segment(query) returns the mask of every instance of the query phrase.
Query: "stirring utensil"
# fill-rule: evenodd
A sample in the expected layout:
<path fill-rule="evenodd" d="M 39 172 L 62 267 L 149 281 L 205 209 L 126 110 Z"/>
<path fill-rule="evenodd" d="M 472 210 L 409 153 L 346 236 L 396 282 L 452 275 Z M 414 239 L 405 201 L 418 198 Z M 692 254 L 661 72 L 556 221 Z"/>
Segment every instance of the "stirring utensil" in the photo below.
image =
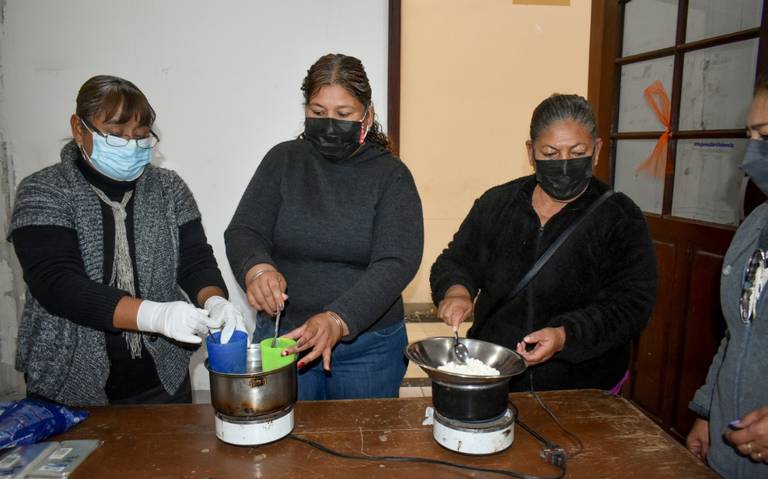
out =
<path fill-rule="evenodd" d="M 454 338 L 453 353 L 460 363 L 465 364 L 469 357 L 469 353 L 467 348 L 464 344 L 459 341 L 458 335 L 458 331 L 456 328 L 454 331 Z"/>
<path fill-rule="evenodd" d="M 281 315 L 281 311 L 279 308 L 276 315 L 275 326 L 275 331 L 273 339 L 271 345 L 274 348 L 278 347 L 277 346 L 277 341 L 279 329 L 279 324 Z"/>

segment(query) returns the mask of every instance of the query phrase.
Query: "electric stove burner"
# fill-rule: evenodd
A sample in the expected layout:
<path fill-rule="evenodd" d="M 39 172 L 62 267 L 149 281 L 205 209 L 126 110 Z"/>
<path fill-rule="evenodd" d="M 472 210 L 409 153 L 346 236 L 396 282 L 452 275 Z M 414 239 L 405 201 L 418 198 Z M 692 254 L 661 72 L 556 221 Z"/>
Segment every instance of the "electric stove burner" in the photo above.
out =
<path fill-rule="evenodd" d="M 246 445 L 250 446 L 264 444 L 278 440 L 286 436 L 294 429 L 294 415 L 293 406 L 291 405 L 281 410 L 267 415 L 250 417 L 237 417 L 229 416 L 216 412 L 215 417 L 215 429 L 217 437 L 224 442 L 236 445 Z"/>
<path fill-rule="evenodd" d="M 496 418 L 484 421 L 468 422 L 445 417 L 440 414 L 432 407 L 428 407 L 425 414 L 424 425 L 433 425 L 433 437 L 441 446 L 456 452 L 473 455 L 487 455 L 503 451 L 511 445 L 514 439 L 514 431 L 515 413 L 509 409 Z"/>

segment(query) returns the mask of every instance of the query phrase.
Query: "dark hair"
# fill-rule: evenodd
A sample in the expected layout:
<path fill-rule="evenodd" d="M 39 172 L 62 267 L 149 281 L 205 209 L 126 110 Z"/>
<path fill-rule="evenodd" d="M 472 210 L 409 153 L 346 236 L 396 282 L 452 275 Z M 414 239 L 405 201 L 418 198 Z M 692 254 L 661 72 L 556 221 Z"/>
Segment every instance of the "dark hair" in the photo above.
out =
<path fill-rule="evenodd" d="M 155 120 L 156 114 L 143 93 L 130 81 L 113 76 L 105 75 L 99 75 L 88 79 L 81 87 L 76 98 L 76 113 L 82 120 L 91 121 L 101 114 L 108 121 L 113 121 L 119 123 L 124 123 L 138 116 L 140 126 L 151 127 Z"/>
<path fill-rule="evenodd" d="M 754 96 L 757 96 L 759 94 L 764 94 L 768 93 L 768 73 L 762 73 L 757 79 L 754 89 Z"/>
<path fill-rule="evenodd" d="M 590 133 L 594 140 L 597 136 L 597 127 L 594 113 L 591 106 L 586 99 L 579 95 L 571 94 L 553 94 L 548 98 L 541 102 L 535 109 L 532 116 L 530 127 L 530 137 L 531 141 L 535 142 L 539 135 L 551 126 L 554 122 L 565 120 L 572 120 L 584 126 Z"/>
<path fill-rule="evenodd" d="M 333 85 L 341 86 L 360 102 L 366 110 L 371 106 L 371 86 L 364 68 L 360 60 L 354 57 L 342 54 L 326 54 L 318 59 L 309 69 L 301 87 L 305 105 L 309 103 L 311 98 L 324 86 Z M 386 148 L 391 152 L 392 148 L 388 138 L 383 132 L 381 126 L 374 117 L 372 124 L 367 136 L 367 140 Z"/>

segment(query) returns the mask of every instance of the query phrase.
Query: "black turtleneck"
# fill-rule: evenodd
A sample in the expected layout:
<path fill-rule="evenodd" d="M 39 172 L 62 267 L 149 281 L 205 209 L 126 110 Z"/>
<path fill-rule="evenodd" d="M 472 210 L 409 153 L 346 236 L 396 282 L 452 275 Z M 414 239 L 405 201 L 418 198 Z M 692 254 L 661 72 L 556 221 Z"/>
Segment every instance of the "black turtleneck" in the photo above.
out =
<path fill-rule="evenodd" d="M 24 278 L 32 295 L 50 312 L 84 326 L 104 331 L 107 351 L 111 364 L 106 393 L 110 400 L 123 399 L 159 386 L 160 382 L 151 356 L 143 345 L 141 358 L 132 360 L 120 330 L 113 327 L 113 316 L 117 303 L 127 292 L 109 286 L 113 268 L 115 224 L 111 208 L 100 200 L 102 215 L 104 260 L 103 269 L 104 273 L 101 283 L 90 280 L 85 270 L 76 231 L 70 228 L 58 226 L 27 226 L 13 231 L 13 243 L 23 271 Z M 198 291 L 207 286 L 217 286 L 227 291 L 211 248 L 208 244 L 200 218 L 179 226 L 180 251 L 178 277 L 179 284 L 192 300 L 196 302 Z M 81 158 L 77 162 L 77 167 L 90 184 L 101 190 L 113 201 L 121 201 L 126 193 L 135 187 L 135 182 L 120 182 L 101 175 Z M 133 212 L 134 198 L 126 206 L 127 214 L 126 227 L 132 264 L 136 272 Z M 134 276 L 136 296 L 141 297 L 137 275 Z"/>

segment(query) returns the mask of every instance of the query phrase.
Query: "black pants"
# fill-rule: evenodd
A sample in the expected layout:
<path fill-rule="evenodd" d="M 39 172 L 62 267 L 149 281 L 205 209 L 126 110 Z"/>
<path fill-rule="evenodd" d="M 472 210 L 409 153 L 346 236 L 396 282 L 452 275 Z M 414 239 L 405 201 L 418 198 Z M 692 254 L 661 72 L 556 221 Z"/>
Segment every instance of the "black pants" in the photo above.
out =
<path fill-rule="evenodd" d="M 161 384 L 156 387 L 133 396 L 113 401 L 110 401 L 110 405 L 152 404 L 163 404 L 192 403 L 191 381 L 188 373 L 178 390 L 174 395 L 169 394 Z"/>
<path fill-rule="evenodd" d="M 114 401 L 110 401 L 110 405 L 126 405 L 149 404 L 163 404 L 186 403 L 192 403 L 191 381 L 188 373 L 176 394 L 169 394 L 161 384 L 156 387 L 133 396 Z M 58 404 L 57 402 L 40 395 L 27 391 L 27 397 L 33 399 L 39 399 Z"/>

